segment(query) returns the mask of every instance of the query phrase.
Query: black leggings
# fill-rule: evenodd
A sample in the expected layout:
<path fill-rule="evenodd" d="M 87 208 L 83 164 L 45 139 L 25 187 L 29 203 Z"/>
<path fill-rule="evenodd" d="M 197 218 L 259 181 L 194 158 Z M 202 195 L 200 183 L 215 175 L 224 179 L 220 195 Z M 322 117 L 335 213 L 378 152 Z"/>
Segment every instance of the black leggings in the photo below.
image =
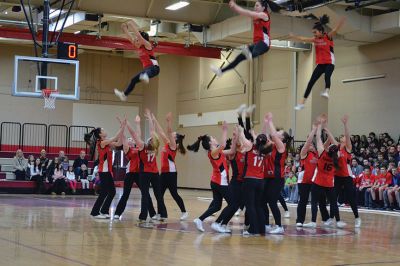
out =
<path fill-rule="evenodd" d="M 177 173 L 175 172 L 169 172 L 167 173 L 161 173 L 161 189 L 162 197 L 163 199 L 167 188 L 168 188 L 173 198 L 182 212 L 186 212 L 185 206 L 183 201 L 181 197 L 179 195 L 177 189 Z M 167 218 L 167 209 L 165 213 L 165 218 Z"/>
<path fill-rule="evenodd" d="M 116 208 L 115 215 L 117 215 L 121 216 L 125 209 L 128 201 L 133 184 L 135 182 L 139 189 L 140 188 L 139 175 L 139 173 L 127 173 L 125 177 L 124 182 L 123 194 L 120 199 L 118 203 Z M 149 213 L 150 217 L 154 216 L 156 213 L 154 209 L 151 197 L 149 197 Z"/>
<path fill-rule="evenodd" d="M 199 218 L 202 222 L 204 220 L 208 217 L 217 212 L 221 209 L 222 204 L 222 200 L 225 199 L 228 203 L 229 205 L 230 201 L 228 187 L 229 186 L 222 186 L 211 182 L 210 184 L 212 191 L 213 195 L 213 199 L 208 208 Z"/>
<path fill-rule="evenodd" d="M 264 195 L 264 208 L 266 220 L 265 219 L 265 224 L 269 226 L 269 211 L 268 206 L 270 208 L 277 226 L 281 226 L 281 214 L 277 204 L 280 196 L 281 196 L 281 192 L 284 186 L 284 182 L 285 182 L 284 178 L 266 178 L 265 180 Z"/>
<path fill-rule="evenodd" d="M 282 194 L 282 191 L 278 200 L 285 211 L 288 211 L 288 208 L 286 203 Z"/>
<path fill-rule="evenodd" d="M 250 51 L 252 55 L 252 58 L 255 58 L 269 51 L 269 47 L 264 41 L 260 41 L 256 43 L 248 46 L 248 48 Z M 241 53 L 230 63 L 225 67 L 220 70 L 223 72 L 225 72 L 234 68 L 241 62 L 245 60 L 246 60 L 245 54 Z"/>
<path fill-rule="evenodd" d="M 159 66 L 155 65 L 149 67 L 144 69 L 144 70 L 133 77 L 130 83 L 126 89 L 124 93 L 127 97 L 132 91 L 138 82 L 139 84 L 141 75 L 146 74 L 147 74 L 149 78 L 152 78 L 158 75 L 160 71 L 160 70 Z"/>
<path fill-rule="evenodd" d="M 96 216 L 100 214 L 100 213 L 105 214 L 109 214 L 109 209 L 116 192 L 115 188 L 114 181 L 110 172 L 101 172 L 103 173 L 99 173 L 100 183 L 101 181 L 100 191 L 99 195 L 92 209 L 91 214 L 92 216 Z"/>
<path fill-rule="evenodd" d="M 325 74 L 325 88 L 330 89 L 331 85 L 331 77 L 335 67 L 333 64 L 318 64 L 314 70 L 310 80 L 307 86 L 306 90 L 304 94 L 304 97 L 306 100 L 311 92 L 312 88 L 316 82 L 321 76 L 323 74 Z"/>
<path fill-rule="evenodd" d="M 264 226 L 266 218 L 263 208 L 264 204 L 264 196 L 263 198 L 264 190 L 264 179 L 249 178 L 245 178 L 243 185 L 243 190 L 246 210 L 248 217 L 248 221 L 250 226 L 248 232 L 252 234 L 265 234 L 265 226 Z"/>
<path fill-rule="evenodd" d="M 338 197 L 339 193 L 341 189 L 344 189 L 344 195 L 347 200 L 348 200 L 354 214 L 355 218 L 359 217 L 357 204 L 355 199 L 354 192 L 354 186 L 352 177 L 339 177 L 335 176 L 335 180 L 334 181 L 336 197 L 335 202 Z"/>
<path fill-rule="evenodd" d="M 305 221 L 306 211 L 306 206 L 307 206 L 310 193 L 311 192 L 312 184 L 306 184 L 300 183 L 298 184 L 299 194 L 299 200 L 297 208 L 297 216 L 296 223 L 302 223 L 302 225 Z M 329 219 L 329 214 L 326 207 L 326 198 L 325 194 L 322 193 L 318 202 L 319 203 L 319 207 L 323 221 L 325 221 Z"/>
<path fill-rule="evenodd" d="M 330 213 L 329 217 L 331 218 L 335 217 L 336 221 L 340 221 L 339 211 L 338 208 L 335 196 L 335 191 L 333 187 L 323 187 L 318 185 L 314 183 L 311 188 L 311 193 L 312 197 L 311 202 L 312 217 L 311 221 L 316 223 L 317 214 L 318 210 L 318 206 L 319 204 L 321 213 L 323 221 L 325 216 L 327 215 L 326 204 L 326 200 L 325 196 L 329 199 L 330 205 Z"/>
<path fill-rule="evenodd" d="M 244 125 L 241 115 L 239 116 L 238 117 L 238 123 L 244 130 L 244 134 L 246 138 L 247 139 L 253 141 L 254 141 L 253 136 L 250 131 L 251 130 L 251 126 L 250 117 L 245 116 L 247 117 L 245 119 L 246 125 Z"/>
<path fill-rule="evenodd" d="M 234 215 L 235 213 L 239 208 L 243 201 L 242 197 L 242 186 L 243 182 L 238 182 L 235 178 L 234 180 L 233 178 L 228 187 L 229 191 L 229 195 L 230 201 L 226 207 L 224 208 L 219 216 L 216 221 L 218 223 L 222 223 L 223 225 L 227 225 Z"/>
<path fill-rule="evenodd" d="M 54 181 L 53 188 L 53 192 L 54 192 L 59 195 L 60 194 L 63 192 L 65 193 L 67 189 L 67 185 L 65 179 L 58 179 Z"/>
<path fill-rule="evenodd" d="M 152 179 L 156 179 L 160 177 L 159 176 L 158 173 L 150 173 L 144 172 L 139 174 L 139 182 L 140 186 L 139 187 L 141 191 L 141 211 L 139 217 L 140 220 L 145 220 L 147 219 L 147 215 L 149 212 L 150 217 L 154 216 L 156 213 L 153 206 L 149 191 L 150 184 Z M 154 193 L 156 194 L 156 188 L 155 190 L 153 186 Z"/>

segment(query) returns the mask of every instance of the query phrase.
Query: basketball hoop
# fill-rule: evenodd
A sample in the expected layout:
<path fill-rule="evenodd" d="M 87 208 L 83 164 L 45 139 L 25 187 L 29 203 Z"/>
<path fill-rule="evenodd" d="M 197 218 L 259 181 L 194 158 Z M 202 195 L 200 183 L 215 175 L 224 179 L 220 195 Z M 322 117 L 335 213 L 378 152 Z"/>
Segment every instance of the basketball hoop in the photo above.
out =
<path fill-rule="evenodd" d="M 55 101 L 58 94 L 58 91 L 56 90 L 48 89 L 44 89 L 43 88 L 42 93 L 44 100 L 44 109 L 54 110 L 55 108 Z"/>

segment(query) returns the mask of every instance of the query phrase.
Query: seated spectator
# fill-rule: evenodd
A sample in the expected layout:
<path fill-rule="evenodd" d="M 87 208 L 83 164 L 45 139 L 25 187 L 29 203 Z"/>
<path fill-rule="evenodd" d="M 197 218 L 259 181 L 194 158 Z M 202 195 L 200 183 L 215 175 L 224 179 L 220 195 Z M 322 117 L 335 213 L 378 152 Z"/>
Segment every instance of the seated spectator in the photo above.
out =
<path fill-rule="evenodd" d="M 388 162 L 384 157 L 384 153 L 380 152 L 378 154 L 377 160 L 378 158 L 377 162 L 380 164 L 378 165 L 387 165 L 388 163 Z"/>
<path fill-rule="evenodd" d="M 357 160 L 356 159 L 352 159 L 352 163 L 350 164 L 352 164 L 351 168 L 352 172 L 355 177 L 359 176 L 363 171 L 363 167 L 359 165 Z"/>
<path fill-rule="evenodd" d="M 389 210 L 399 209 L 400 205 L 398 201 L 396 205 L 396 199 L 395 194 L 397 190 L 398 192 L 400 185 L 400 172 L 398 172 L 397 168 L 392 168 L 392 174 L 393 176 L 392 183 L 384 192 L 384 201 L 385 207 L 388 211 Z"/>
<path fill-rule="evenodd" d="M 89 160 L 85 159 L 86 155 L 86 152 L 82 150 L 80 153 L 80 156 L 74 160 L 73 167 L 74 171 L 76 176 L 79 176 L 82 164 L 83 165 L 88 166 L 88 161 Z"/>
<path fill-rule="evenodd" d="M 81 167 L 80 175 L 78 177 L 78 182 L 79 180 L 82 184 L 82 189 L 89 189 L 88 171 L 88 170 L 85 164 L 82 164 Z"/>
<path fill-rule="evenodd" d="M 74 193 L 75 195 L 77 186 L 77 181 L 75 175 L 73 171 L 73 167 L 71 166 L 70 165 L 66 173 L 66 175 L 67 181 L 71 189 L 73 195 Z"/>
<path fill-rule="evenodd" d="M 299 153 L 296 153 L 294 159 L 294 166 L 297 170 L 298 168 L 298 166 L 299 168 L 301 164 L 300 155 Z"/>
<path fill-rule="evenodd" d="M 27 166 L 26 175 L 26 180 L 30 180 L 31 179 L 30 170 L 30 165 L 34 165 L 35 163 L 35 159 L 33 155 L 29 155 L 28 158 Z"/>
<path fill-rule="evenodd" d="M 396 163 L 397 165 L 400 161 L 400 145 L 397 145 L 396 150 L 394 157 Z"/>
<path fill-rule="evenodd" d="M 65 157 L 66 159 L 65 152 L 62 150 L 59 151 L 59 156 L 58 157 L 60 161 L 60 162 L 64 162 Z"/>
<path fill-rule="evenodd" d="M 58 164 L 54 171 L 53 178 L 54 185 L 53 186 L 53 190 L 52 194 L 55 195 L 65 195 L 66 193 L 65 194 L 67 187 L 66 182 L 66 178 L 63 173 L 63 169 L 61 164 Z"/>
<path fill-rule="evenodd" d="M 288 174 L 288 176 L 285 181 L 285 184 L 284 189 L 286 200 L 290 200 L 292 193 L 295 188 L 295 187 L 297 184 L 297 179 L 292 170 Z"/>
<path fill-rule="evenodd" d="M 30 165 L 29 164 L 30 172 L 30 178 L 31 180 L 36 182 L 36 193 L 38 194 L 43 192 L 43 181 L 42 164 L 40 159 L 38 158 L 33 165 L 32 161 Z"/>
<path fill-rule="evenodd" d="M 370 189 L 374 183 L 375 181 L 375 175 L 374 177 L 371 173 L 369 166 L 365 167 L 363 173 L 359 175 L 357 179 L 356 184 L 357 197 L 358 205 L 368 207 L 370 207 Z"/>
<path fill-rule="evenodd" d="M 64 157 L 63 161 L 60 160 L 60 162 L 63 166 L 63 170 L 65 175 L 66 175 L 66 173 L 69 169 L 69 161 L 67 157 Z"/>
<path fill-rule="evenodd" d="M 383 196 L 383 192 L 392 182 L 392 173 L 388 172 L 385 166 L 381 166 L 380 171 L 378 175 L 375 180 L 374 184 L 371 189 L 371 197 L 373 201 L 373 204 L 375 201 L 376 205 L 374 205 L 382 208 L 384 205 Z"/>
<path fill-rule="evenodd" d="M 28 166 L 27 161 L 24 157 L 23 153 L 21 149 L 18 149 L 14 158 L 13 159 L 13 167 L 14 173 L 16 177 L 16 180 L 25 180 L 26 172 L 26 170 Z"/>
<path fill-rule="evenodd" d="M 47 153 L 46 152 L 43 148 L 40 153 L 40 158 L 39 156 L 41 163 L 42 175 L 45 176 L 46 176 L 47 172 L 47 169 L 49 165 L 49 160 L 46 156 Z"/>
<path fill-rule="evenodd" d="M 47 169 L 46 174 L 46 182 L 52 184 L 54 180 L 53 181 L 53 176 L 56 169 L 59 169 L 60 164 L 61 165 L 58 157 L 55 157 L 54 160 L 52 160 Z"/>

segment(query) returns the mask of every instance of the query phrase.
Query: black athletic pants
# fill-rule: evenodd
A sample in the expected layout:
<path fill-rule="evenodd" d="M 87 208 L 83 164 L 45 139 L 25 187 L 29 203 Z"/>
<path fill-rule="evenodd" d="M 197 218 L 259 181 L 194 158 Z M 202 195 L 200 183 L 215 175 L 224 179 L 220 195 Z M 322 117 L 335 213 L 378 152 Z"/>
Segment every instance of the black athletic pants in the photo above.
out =
<path fill-rule="evenodd" d="M 157 198 L 159 196 L 160 196 L 158 192 L 155 191 L 159 190 L 159 185 L 157 186 L 156 182 L 160 182 L 156 180 L 160 177 L 158 173 L 151 173 L 143 172 L 139 174 L 139 186 L 141 193 L 141 211 L 139 217 L 140 220 L 145 220 L 147 219 L 147 215 L 149 212 L 150 217 L 154 216 L 156 213 L 153 206 L 149 191 L 150 186 L 150 182 L 153 186 L 154 195 L 155 193 L 156 197 L 159 207 L 157 208 L 160 208 L 160 204 L 158 199 Z M 154 184 L 156 184 L 156 188 L 154 188 Z M 152 179 L 154 182 L 152 183 Z M 164 207 L 165 209 L 165 204 Z"/>
<path fill-rule="evenodd" d="M 312 184 L 304 184 L 300 183 L 299 185 L 298 183 L 299 193 L 299 200 L 297 208 L 297 216 L 296 223 L 302 223 L 302 225 L 305 221 L 306 211 L 306 207 L 308 203 L 309 196 L 311 192 Z M 325 194 L 322 193 L 318 202 L 320 211 L 322 218 L 323 222 L 329 219 L 329 214 L 326 207 L 326 198 Z"/>
<path fill-rule="evenodd" d="M 352 177 L 339 177 L 335 176 L 335 180 L 334 181 L 336 197 L 335 200 L 336 201 L 341 188 L 343 187 L 344 189 L 344 194 L 346 199 L 348 200 L 354 214 L 355 218 L 359 217 L 357 204 L 355 199 L 354 190 L 354 186 Z"/>
<path fill-rule="evenodd" d="M 266 217 L 264 211 L 264 196 L 263 198 L 264 191 L 264 179 L 248 178 L 244 178 L 243 189 L 246 210 L 248 217 L 248 221 L 250 226 L 248 232 L 252 234 L 265 234 L 265 223 Z"/>
<path fill-rule="evenodd" d="M 227 206 L 224 208 L 219 216 L 216 221 L 217 223 L 221 223 L 225 225 L 227 225 L 234 215 L 235 213 L 239 208 L 243 201 L 242 196 L 242 189 L 243 182 L 239 182 L 235 179 L 233 177 L 231 182 L 230 182 L 228 187 L 229 191 L 229 195 L 230 201 L 229 201 Z"/>
<path fill-rule="evenodd" d="M 266 219 L 265 221 L 265 225 L 269 225 L 269 211 L 268 206 L 270 208 L 277 226 L 281 226 L 281 214 L 277 204 L 278 204 L 279 197 L 281 196 L 281 192 L 284 186 L 284 182 L 285 182 L 284 178 L 266 178 L 265 180 L 264 195 L 264 210 Z"/>
<path fill-rule="evenodd" d="M 140 82 L 140 76 L 143 74 L 147 74 L 149 78 L 152 78 L 158 75 L 160 71 L 160 70 L 159 66 L 155 65 L 149 67 L 144 69 L 144 70 L 133 77 L 130 83 L 126 89 L 124 93 L 127 96 L 131 93 L 136 85 L 136 84 Z"/>
<path fill-rule="evenodd" d="M 99 215 L 100 213 L 105 214 L 109 214 L 109 209 L 116 192 L 115 188 L 114 181 L 110 172 L 101 172 L 103 173 L 99 173 L 100 183 L 101 181 L 100 191 L 99 195 L 92 209 L 91 214 L 93 216 Z"/>
<path fill-rule="evenodd" d="M 238 123 L 244 130 L 244 134 L 246 138 L 247 139 L 253 141 L 254 141 L 253 137 L 250 131 L 251 130 L 251 126 L 250 117 L 245 116 L 247 117 L 245 119 L 246 125 L 244 125 L 241 115 L 240 117 L 239 115 L 238 119 Z"/>
<path fill-rule="evenodd" d="M 167 173 L 161 173 L 161 188 L 162 198 L 165 198 L 164 197 L 167 187 L 171 194 L 171 195 L 177 204 L 181 211 L 182 212 L 186 212 L 185 206 L 183 200 L 179 195 L 177 189 L 177 172 L 169 172 Z M 165 218 L 167 218 L 167 210 L 165 210 Z"/>
<path fill-rule="evenodd" d="M 335 217 L 336 221 L 340 221 L 339 210 L 337 205 L 335 191 L 333 187 L 323 187 L 316 184 L 312 184 L 311 191 L 312 198 L 311 198 L 312 222 L 316 222 L 317 214 L 318 210 L 318 206 L 319 204 L 321 208 L 323 203 L 325 207 L 320 209 L 322 216 L 323 216 L 327 214 L 322 214 L 324 209 L 326 210 L 326 203 L 324 195 L 329 199 L 330 205 L 330 213 L 329 217 L 331 218 Z M 324 216 L 323 219 L 324 221 Z"/>
<path fill-rule="evenodd" d="M 230 200 L 229 195 L 228 186 L 222 186 L 212 182 L 210 184 L 212 191 L 213 195 L 213 199 L 208 208 L 199 218 L 202 222 L 204 220 L 208 217 L 217 212 L 221 209 L 222 204 L 222 200 L 225 199 L 228 203 L 229 205 Z"/>
<path fill-rule="evenodd" d="M 280 196 L 278 200 L 285 211 L 288 211 L 288 208 L 286 203 L 282 194 L 282 190 Z"/>
<path fill-rule="evenodd" d="M 331 85 L 331 77 L 335 67 L 333 64 L 318 64 L 314 70 L 310 80 L 307 86 L 306 90 L 304 94 L 304 98 L 308 98 L 308 97 L 311 92 L 312 88 L 316 82 L 321 76 L 323 74 L 325 74 L 325 88 L 330 89 Z"/>
<path fill-rule="evenodd" d="M 269 51 L 269 46 L 263 41 L 261 41 L 257 42 L 257 43 L 249 45 L 248 48 L 252 54 L 252 58 L 255 58 Z M 245 60 L 246 60 L 246 56 L 241 53 L 229 64 L 225 67 L 220 70 L 223 72 L 225 72 L 234 68 L 241 62 Z"/>

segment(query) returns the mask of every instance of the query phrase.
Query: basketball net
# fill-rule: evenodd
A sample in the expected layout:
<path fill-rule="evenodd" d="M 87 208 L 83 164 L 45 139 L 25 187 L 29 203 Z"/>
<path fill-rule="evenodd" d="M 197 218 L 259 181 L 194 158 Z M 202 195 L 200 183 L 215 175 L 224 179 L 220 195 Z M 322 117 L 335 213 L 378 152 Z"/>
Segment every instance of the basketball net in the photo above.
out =
<path fill-rule="evenodd" d="M 56 97 L 58 93 L 58 91 L 50 89 L 44 89 L 43 88 L 42 93 L 44 100 L 44 109 L 53 110 L 55 109 L 55 103 Z"/>

